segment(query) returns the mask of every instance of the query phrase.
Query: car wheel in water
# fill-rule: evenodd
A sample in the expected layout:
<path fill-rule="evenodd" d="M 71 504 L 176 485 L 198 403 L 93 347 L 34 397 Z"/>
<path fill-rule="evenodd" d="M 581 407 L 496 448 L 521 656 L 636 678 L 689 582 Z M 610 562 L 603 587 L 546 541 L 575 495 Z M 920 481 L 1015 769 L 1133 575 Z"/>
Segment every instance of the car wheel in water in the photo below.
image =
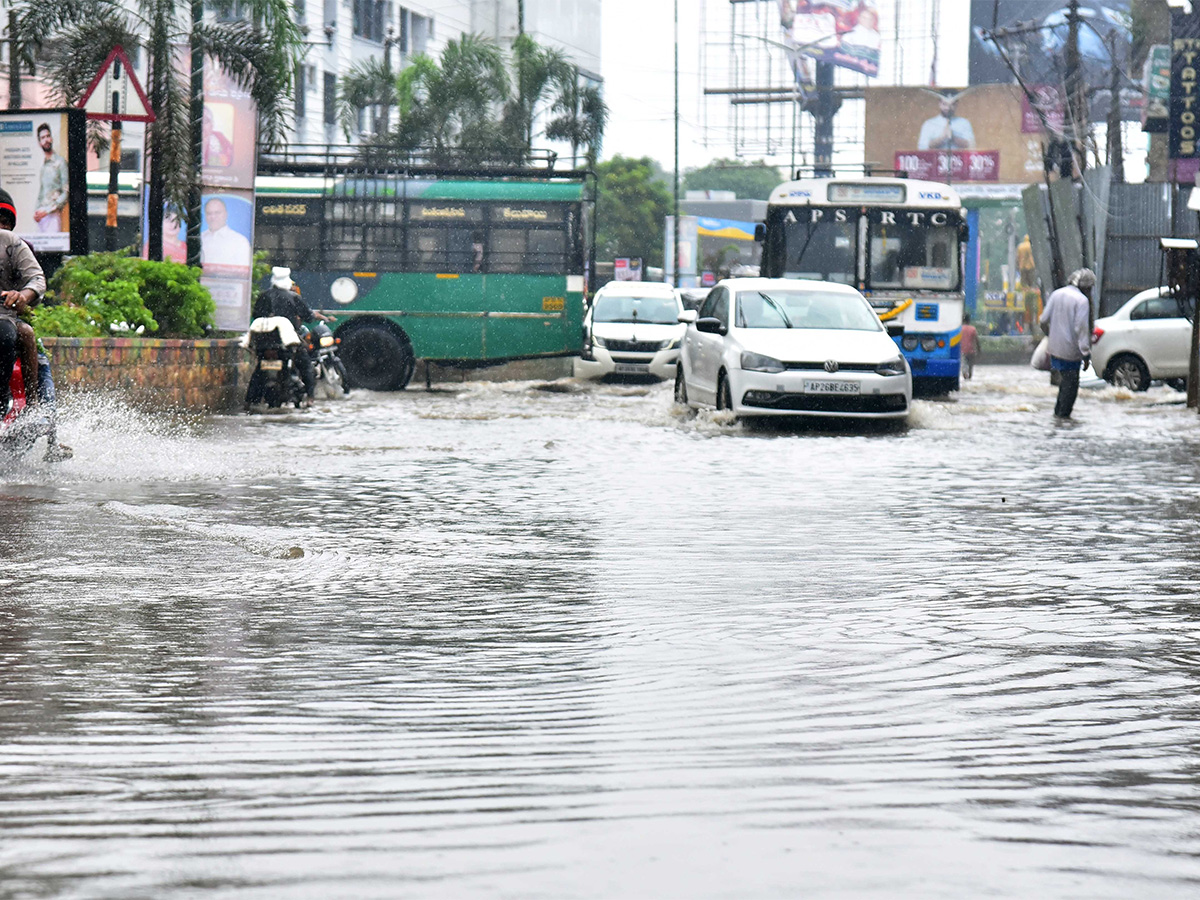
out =
<path fill-rule="evenodd" d="M 733 406 L 730 386 L 728 379 L 724 373 L 720 373 L 718 380 L 716 406 L 719 411 L 732 410 Z"/>
<path fill-rule="evenodd" d="M 674 390 L 674 402 L 683 406 L 688 406 L 688 397 L 686 383 L 684 376 L 682 362 L 679 362 L 677 368 Z"/>
<path fill-rule="evenodd" d="M 1107 379 L 1113 386 L 1126 388 L 1133 391 L 1144 391 L 1148 389 L 1151 381 L 1149 371 L 1142 360 L 1132 354 L 1122 354 L 1113 360 L 1109 365 Z"/>
<path fill-rule="evenodd" d="M 375 325 L 363 325 L 350 330 L 342 336 L 341 354 L 350 385 L 373 390 L 382 391 L 403 389 L 408 383 L 415 369 L 415 359 L 410 345 L 388 328 Z"/>

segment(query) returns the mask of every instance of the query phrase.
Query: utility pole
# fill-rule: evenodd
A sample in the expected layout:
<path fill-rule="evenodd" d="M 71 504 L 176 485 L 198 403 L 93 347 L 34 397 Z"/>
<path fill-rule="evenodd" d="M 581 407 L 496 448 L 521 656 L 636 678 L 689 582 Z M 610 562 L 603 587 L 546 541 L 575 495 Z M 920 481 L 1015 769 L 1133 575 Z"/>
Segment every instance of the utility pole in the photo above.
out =
<path fill-rule="evenodd" d="M 833 127 L 834 118 L 841 105 L 841 100 L 834 90 L 834 63 L 818 61 L 815 66 L 816 72 L 815 82 L 816 96 L 809 109 L 814 118 L 814 176 L 819 177 L 832 177 Z"/>
<path fill-rule="evenodd" d="M 197 267 L 201 265 L 201 242 L 203 143 L 204 79 L 204 53 L 200 40 L 200 34 L 203 27 L 204 0 L 191 0 L 190 65 L 190 90 L 189 103 L 191 164 L 193 172 L 187 195 L 187 265 Z"/>
<path fill-rule="evenodd" d="M 524 0 L 517 0 L 517 20 L 518 36 L 522 36 L 525 34 L 524 13 Z"/>
<path fill-rule="evenodd" d="M 16 45 L 15 38 L 17 19 L 17 14 L 15 10 L 10 9 L 8 13 L 8 45 L 10 58 L 9 71 L 9 92 L 8 109 L 13 110 L 22 108 L 23 104 L 19 56 Z"/>
<path fill-rule="evenodd" d="M 1109 34 L 1108 47 L 1110 58 L 1110 106 L 1107 119 L 1107 162 L 1110 168 L 1112 181 L 1122 185 L 1125 181 L 1125 173 L 1123 151 L 1120 87 L 1120 78 L 1121 72 L 1117 56 L 1117 45 L 1116 32 Z"/>
<path fill-rule="evenodd" d="M 672 263 L 673 283 L 677 288 L 680 284 L 680 183 L 679 130 L 680 121 L 679 100 L 679 0 L 674 0 L 674 195 L 673 218 L 673 259 Z"/>
<path fill-rule="evenodd" d="M 1068 116 L 1071 125 L 1073 155 L 1077 170 L 1080 176 L 1086 167 L 1086 136 L 1089 125 L 1089 110 L 1084 90 L 1083 75 L 1079 47 L 1079 31 L 1081 20 L 1079 9 L 1079 0 L 1070 0 L 1067 16 L 1068 34 L 1065 56 L 1066 67 L 1065 82 Z"/>

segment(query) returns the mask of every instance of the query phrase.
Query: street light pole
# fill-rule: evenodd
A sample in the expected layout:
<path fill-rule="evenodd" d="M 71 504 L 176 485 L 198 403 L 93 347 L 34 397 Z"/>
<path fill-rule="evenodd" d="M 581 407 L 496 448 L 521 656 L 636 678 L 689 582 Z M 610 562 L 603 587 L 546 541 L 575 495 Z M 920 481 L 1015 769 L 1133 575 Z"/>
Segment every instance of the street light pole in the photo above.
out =
<path fill-rule="evenodd" d="M 674 196 L 673 219 L 673 259 L 672 263 L 673 283 L 677 288 L 680 284 L 680 175 L 679 140 L 679 19 L 678 15 L 679 5 L 678 0 L 674 0 Z"/>

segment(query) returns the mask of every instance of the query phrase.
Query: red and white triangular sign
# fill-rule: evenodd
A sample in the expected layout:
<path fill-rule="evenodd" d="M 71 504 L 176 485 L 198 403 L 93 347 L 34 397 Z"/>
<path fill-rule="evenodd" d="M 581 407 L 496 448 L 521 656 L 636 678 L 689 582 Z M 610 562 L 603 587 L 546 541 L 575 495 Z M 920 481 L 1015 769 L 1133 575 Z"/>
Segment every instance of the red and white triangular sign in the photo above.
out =
<path fill-rule="evenodd" d="M 155 117 L 148 100 L 122 47 L 118 45 L 110 52 L 99 72 L 77 105 L 86 111 L 89 119 L 115 121 L 153 122 Z"/>

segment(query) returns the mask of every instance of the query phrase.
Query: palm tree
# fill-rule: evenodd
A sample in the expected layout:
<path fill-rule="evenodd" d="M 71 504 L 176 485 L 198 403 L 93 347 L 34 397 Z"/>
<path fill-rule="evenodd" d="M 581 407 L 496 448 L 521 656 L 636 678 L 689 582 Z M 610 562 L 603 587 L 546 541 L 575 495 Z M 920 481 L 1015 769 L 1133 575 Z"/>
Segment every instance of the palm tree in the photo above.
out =
<path fill-rule="evenodd" d="M 541 106 L 545 105 L 554 88 L 569 78 L 573 68 L 560 50 L 541 46 L 526 34 L 519 34 L 512 44 L 512 77 L 514 89 L 509 102 L 505 105 L 503 120 L 508 137 L 527 150 L 532 146 L 534 121 Z"/>
<path fill-rule="evenodd" d="M 494 112 L 508 97 L 508 78 L 503 55 L 496 45 L 479 36 L 465 35 L 448 43 L 437 61 L 420 54 L 400 74 L 397 85 L 398 125 L 392 136 L 391 144 L 404 154 L 423 149 L 430 152 L 435 161 L 444 162 L 456 156 L 478 159 L 502 148 L 502 138 Z"/>
<path fill-rule="evenodd" d="M 16 0 L 13 46 L 30 65 L 41 64 L 50 85 L 64 105 L 75 105 L 115 42 L 146 49 L 149 59 L 149 100 L 157 119 L 146 131 L 150 161 L 149 209 L 162 209 L 165 202 L 188 213 L 188 263 L 199 264 L 200 192 L 204 62 L 210 59 L 250 93 L 258 108 L 261 141 L 270 148 L 283 138 L 293 89 L 293 74 L 304 53 L 303 37 L 295 24 L 290 0 L 244 0 L 250 20 L 228 21 L 205 20 L 202 0 Z M 149 216 L 150 258 L 162 258 L 162 223 L 159 215 Z M 189 57 L 187 78 L 181 77 L 185 53 Z M 229 7 L 229 0 L 219 0 L 218 7 Z"/>
<path fill-rule="evenodd" d="M 374 129 L 377 134 L 381 129 L 386 131 L 390 123 L 390 111 L 397 103 L 397 79 L 392 71 L 389 59 L 385 58 L 370 57 L 356 62 L 342 78 L 338 87 L 337 108 L 339 122 L 348 140 L 357 128 L 359 113 L 364 109 L 379 106 L 381 113 Z"/>
<path fill-rule="evenodd" d="M 601 148 L 604 130 L 608 120 L 609 111 L 598 85 L 584 83 L 577 68 L 573 68 L 568 77 L 560 82 L 557 95 L 549 109 L 553 117 L 547 124 L 544 131 L 546 138 L 571 145 L 573 158 L 577 163 L 580 146 L 586 148 L 586 161 L 589 167 L 595 166 Z"/>

